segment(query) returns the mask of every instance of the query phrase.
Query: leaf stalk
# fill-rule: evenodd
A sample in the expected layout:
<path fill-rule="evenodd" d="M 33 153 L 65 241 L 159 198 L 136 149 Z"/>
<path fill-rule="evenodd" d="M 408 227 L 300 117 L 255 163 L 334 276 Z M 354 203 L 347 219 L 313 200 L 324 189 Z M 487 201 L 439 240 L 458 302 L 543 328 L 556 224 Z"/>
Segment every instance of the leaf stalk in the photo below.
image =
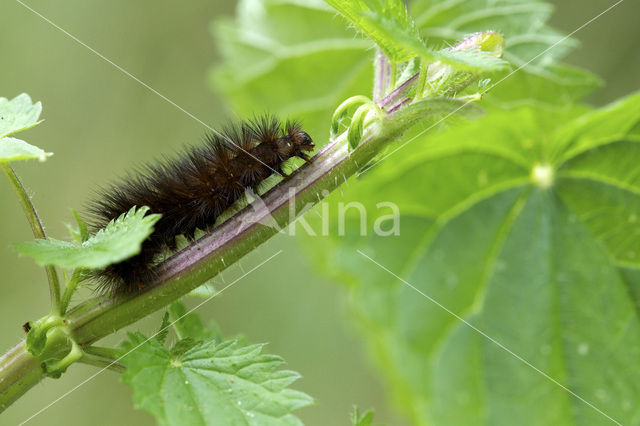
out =
<path fill-rule="evenodd" d="M 24 212 L 33 234 L 36 239 L 46 239 L 46 235 L 43 226 L 35 208 L 30 198 L 15 171 L 8 164 L 0 163 L 0 166 L 7 177 L 15 193 Z M 58 276 L 54 266 L 45 266 L 45 270 L 49 284 L 51 304 L 51 314 L 61 314 L 60 307 L 61 297 L 60 284 Z"/>

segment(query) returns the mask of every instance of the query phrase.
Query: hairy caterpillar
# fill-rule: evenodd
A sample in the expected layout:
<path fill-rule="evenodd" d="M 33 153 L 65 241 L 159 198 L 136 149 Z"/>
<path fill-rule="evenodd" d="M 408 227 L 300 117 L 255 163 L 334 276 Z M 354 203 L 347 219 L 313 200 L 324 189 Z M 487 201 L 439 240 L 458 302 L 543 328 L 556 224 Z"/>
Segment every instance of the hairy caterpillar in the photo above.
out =
<path fill-rule="evenodd" d="M 142 288 L 155 277 L 153 259 L 166 248 L 175 249 L 177 236 L 182 235 L 192 239 L 196 228 L 205 229 L 213 225 L 220 214 L 240 198 L 247 189 L 256 190 L 265 179 L 275 173 L 284 174 L 282 165 L 294 156 L 309 161 L 308 153 L 314 149 L 314 142 L 302 129 L 299 123 L 288 121 L 284 125 L 275 117 L 265 116 L 230 127 L 223 132 L 207 135 L 204 144 L 188 148 L 177 158 L 143 166 L 138 175 L 130 177 L 100 191 L 97 199 L 88 206 L 93 218 L 91 229 L 95 232 L 134 206 L 148 206 L 151 210 L 146 214 L 159 213 L 163 215 L 155 225 L 154 232 L 143 242 L 141 251 L 138 255 L 95 272 L 101 288 L 104 292 L 121 293 L 132 293 Z"/>

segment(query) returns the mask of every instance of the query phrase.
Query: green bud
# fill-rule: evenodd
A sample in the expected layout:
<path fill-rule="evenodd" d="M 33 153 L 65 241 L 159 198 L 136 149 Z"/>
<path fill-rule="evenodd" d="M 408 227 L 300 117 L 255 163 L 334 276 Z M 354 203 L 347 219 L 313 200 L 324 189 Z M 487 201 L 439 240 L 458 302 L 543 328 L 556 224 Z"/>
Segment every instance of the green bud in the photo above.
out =
<path fill-rule="evenodd" d="M 496 58 L 501 58 L 504 52 L 505 40 L 501 34 L 494 32 L 481 32 L 470 35 L 454 46 L 443 53 L 455 58 L 458 51 L 478 55 L 479 64 L 486 60 L 488 66 L 483 70 L 481 65 L 475 69 L 464 69 L 464 67 L 446 64 L 443 60 L 430 64 L 427 71 L 425 90 L 425 96 L 437 97 L 442 96 L 455 96 L 471 84 L 480 79 L 489 72 L 505 66 L 501 62 L 495 63 Z"/>

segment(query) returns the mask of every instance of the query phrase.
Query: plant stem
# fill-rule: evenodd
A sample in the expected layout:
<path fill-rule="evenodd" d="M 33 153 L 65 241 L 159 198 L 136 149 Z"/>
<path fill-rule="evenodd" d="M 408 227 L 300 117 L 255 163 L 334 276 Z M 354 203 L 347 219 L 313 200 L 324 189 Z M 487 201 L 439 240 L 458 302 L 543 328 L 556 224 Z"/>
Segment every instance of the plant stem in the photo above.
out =
<path fill-rule="evenodd" d="M 178 299 L 225 269 L 277 233 L 276 229 L 261 225 L 270 214 L 281 228 L 292 222 L 297 215 L 319 201 L 353 175 L 405 129 L 393 119 L 383 125 L 375 124 L 366 129 L 359 147 L 349 155 L 346 132 L 331 142 L 308 163 L 304 165 L 265 194 L 262 199 L 267 208 L 258 210 L 248 206 L 208 234 L 159 265 L 159 277 L 139 293 L 128 296 L 115 297 L 101 296 L 90 299 L 71 309 L 66 316 L 67 325 L 75 342 L 84 347 L 140 319 Z M 0 412 L 43 378 L 43 373 L 38 360 L 28 353 L 23 342 L 0 359 Z"/>
<path fill-rule="evenodd" d="M 25 341 L 22 341 L 10 350 L 0 358 L 0 412 L 3 411 L 35 385 L 40 382 L 45 375 L 40 360 L 29 352 L 26 347 Z M 66 341 L 59 339 L 57 344 L 51 346 L 45 357 L 57 357 L 64 353 L 66 349 Z"/>
<path fill-rule="evenodd" d="M 310 163 L 305 164 L 263 196 L 262 200 L 267 208 L 256 211 L 249 205 L 207 235 L 159 265 L 158 279 L 138 294 L 116 298 L 102 297 L 89 300 L 71 310 L 68 315 L 69 325 L 77 342 L 82 345 L 89 344 L 117 330 L 138 320 L 176 300 L 225 269 L 277 233 L 276 229 L 262 225 L 271 216 L 281 228 L 292 222 L 303 209 L 317 203 L 330 191 L 342 184 L 396 136 L 398 132 L 392 130 L 393 126 L 387 125 L 378 128 L 385 128 L 384 134 L 373 134 L 371 126 L 365 133 L 363 140 L 356 150 L 349 155 L 345 133 L 341 135 L 314 157 Z"/>
<path fill-rule="evenodd" d="M 77 287 L 81 281 L 82 269 L 76 269 L 73 274 L 71 278 L 65 286 L 65 290 L 62 296 L 59 308 L 60 312 L 60 315 L 64 315 L 66 312 L 72 297 Z"/>
<path fill-rule="evenodd" d="M 440 102 L 445 107 L 458 104 L 451 100 L 429 100 L 406 105 L 367 127 L 357 148 L 349 153 L 346 131 L 331 142 L 309 161 L 261 197 L 266 208 L 255 209 L 250 205 L 241 210 L 211 232 L 158 265 L 158 278 L 136 294 L 116 297 L 101 296 L 90 299 L 74 307 L 65 315 L 66 325 L 72 341 L 84 348 L 96 341 L 168 305 L 215 276 L 274 235 L 279 230 L 261 224 L 276 222 L 281 229 L 294 221 L 296 217 L 318 202 L 365 166 L 380 152 L 406 130 L 420 117 L 434 113 L 441 113 Z M 23 342 L 0 360 L 0 411 L 40 380 L 43 374 L 38 362 L 27 352 Z M 6 377 L 18 379 L 7 382 Z"/>
<path fill-rule="evenodd" d="M 390 64 L 388 60 L 382 51 L 378 49 L 375 56 L 374 63 L 374 80 L 373 101 L 377 103 L 380 102 L 385 95 L 388 89 L 391 71 Z"/>
<path fill-rule="evenodd" d="M 85 352 L 82 358 L 80 358 L 77 362 L 101 368 L 106 368 L 117 373 L 122 373 L 126 370 L 125 366 L 121 363 L 114 360 L 110 358 L 106 358 L 90 354 L 88 354 Z"/>
<path fill-rule="evenodd" d="M 0 382 L 0 412 L 2 411 L 21 396 L 28 390 L 40 381 L 43 375 L 39 361 L 26 350 L 24 340 L 9 351 L 0 358 L 0 377 L 3 379 Z"/>
<path fill-rule="evenodd" d="M 121 355 L 122 351 L 115 348 L 110 348 L 90 345 L 88 346 L 84 346 L 83 350 L 85 354 L 96 356 L 102 358 L 107 358 L 113 360 L 117 359 Z"/>
<path fill-rule="evenodd" d="M 21 206 L 29 223 L 35 238 L 46 239 L 46 235 L 43 227 L 36 210 L 18 176 L 10 166 L 4 163 L 0 163 L 0 167 L 2 168 L 17 196 Z M 60 285 L 57 273 L 54 266 L 45 266 L 45 269 L 49 284 L 51 303 L 51 314 L 60 314 Z"/>

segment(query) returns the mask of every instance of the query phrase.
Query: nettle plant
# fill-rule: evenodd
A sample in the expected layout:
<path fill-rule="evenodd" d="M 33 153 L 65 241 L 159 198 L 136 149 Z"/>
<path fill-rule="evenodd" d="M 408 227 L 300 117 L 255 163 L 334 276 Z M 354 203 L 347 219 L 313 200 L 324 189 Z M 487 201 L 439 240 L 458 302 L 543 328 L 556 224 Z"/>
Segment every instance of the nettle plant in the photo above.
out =
<path fill-rule="evenodd" d="M 281 369 L 282 359 L 240 339 L 225 339 L 215 327 L 207 327 L 179 301 L 276 233 L 276 228 L 262 225 L 267 217 L 281 228 L 294 221 L 289 202 L 293 197 L 299 212 L 357 174 L 362 178 L 326 198 L 327 203 L 356 200 L 373 211 L 379 201 L 391 201 L 400 208 L 400 235 L 360 235 L 356 217 L 347 217 L 346 235 L 302 239 L 322 271 L 345 283 L 353 312 L 396 402 L 414 424 L 638 424 L 640 417 L 640 320 L 640 95 L 633 95 L 598 110 L 577 102 L 599 83 L 591 74 L 556 62 L 573 44 L 545 24 L 551 11 L 547 2 L 510 0 L 432 1 L 368 0 L 348 1 L 240 0 L 236 19 L 217 21 L 213 29 L 225 59 L 210 80 L 239 114 L 251 114 L 256 106 L 301 118 L 320 150 L 313 159 L 260 195 L 266 210 L 239 205 L 224 221 L 159 264 L 157 277 L 132 295 L 97 295 L 72 306 L 72 296 L 80 285 L 91 286 L 91 272 L 134 256 L 158 219 L 141 205 L 92 236 L 78 214 L 72 243 L 47 237 L 32 203 L 9 162 L 35 158 L 44 161 L 50 154 L 12 136 L 39 123 L 41 107 L 26 95 L 0 101 L 0 165 L 16 193 L 37 241 L 15 244 L 16 252 L 34 258 L 47 272 L 51 297 L 51 313 L 25 325 L 26 339 L 0 358 L 0 406 L 3 410 L 45 377 L 60 377 L 72 363 L 81 362 L 116 371 L 132 387 L 135 406 L 152 414 L 160 424 L 300 424 L 293 411 L 312 403 L 312 398 L 289 387 L 300 375 Z M 161 309 L 167 310 L 157 334 L 131 333 L 119 348 L 97 347 L 100 339 Z M 352 424 L 371 425 L 372 413 L 354 411 Z M 175 344 L 166 346 L 168 331 L 175 333 Z M 224 290 L 209 288 L 208 299 Z"/>

